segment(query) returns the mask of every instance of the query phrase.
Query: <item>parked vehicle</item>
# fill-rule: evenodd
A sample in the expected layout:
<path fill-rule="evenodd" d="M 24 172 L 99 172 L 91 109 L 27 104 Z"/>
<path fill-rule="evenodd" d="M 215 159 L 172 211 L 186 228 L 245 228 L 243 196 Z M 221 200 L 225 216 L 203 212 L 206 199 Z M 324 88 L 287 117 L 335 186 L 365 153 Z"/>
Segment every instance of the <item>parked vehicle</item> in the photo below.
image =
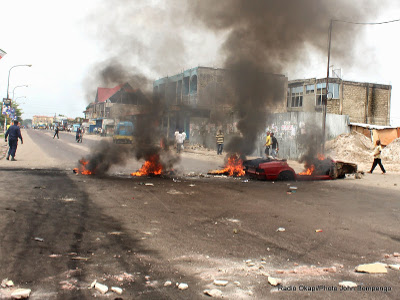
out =
<path fill-rule="evenodd" d="M 114 132 L 113 138 L 113 142 L 116 143 L 133 143 L 133 135 L 134 127 L 133 123 L 128 121 L 123 121 L 125 122 L 120 122 L 118 123 Z"/>

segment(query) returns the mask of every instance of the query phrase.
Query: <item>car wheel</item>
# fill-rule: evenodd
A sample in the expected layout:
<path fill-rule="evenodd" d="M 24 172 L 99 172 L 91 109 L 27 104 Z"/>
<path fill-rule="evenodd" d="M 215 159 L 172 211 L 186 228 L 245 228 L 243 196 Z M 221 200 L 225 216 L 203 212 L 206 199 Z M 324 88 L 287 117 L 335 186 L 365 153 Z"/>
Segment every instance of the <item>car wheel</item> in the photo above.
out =
<path fill-rule="evenodd" d="M 295 175 L 292 172 L 288 171 L 284 171 L 280 173 L 278 177 L 278 180 L 287 181 L 291 181 L 295 179 Z"/>

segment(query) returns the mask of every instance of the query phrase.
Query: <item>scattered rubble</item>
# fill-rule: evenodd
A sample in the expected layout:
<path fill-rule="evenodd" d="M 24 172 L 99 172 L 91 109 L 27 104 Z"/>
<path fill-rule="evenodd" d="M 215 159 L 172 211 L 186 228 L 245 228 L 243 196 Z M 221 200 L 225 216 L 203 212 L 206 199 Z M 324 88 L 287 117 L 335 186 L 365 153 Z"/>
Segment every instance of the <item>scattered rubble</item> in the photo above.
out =
<path fill-rule="evenodd" d="M 9 287 L 13 287 L 14 285 L 13 281 L 12 280 L 8 280 L 8 278 L 7 278 L 3 280 L 2 279 L 1 286 L 2 287 L 4 288 Z"/>
<path fill-rule="evenodd" d="M 154 184 L 152 183 L 146 183 L 143 185 L 148 186 L 154 186 Z"/>
<path fill-rule="evenodd" d="M 172 282 L 171 281 L 167 281 L 164 283 L 164 287 L 171 286 L 172 284 Z"/>
<path fill-rule="evenodd" d="M 169 194 L 174 195 L 180 195 L 184 193 L 179 191 L 178 191 L 174 189 L 172 189 L 166 192 Z"/>
<path fill-rule="evenodd" d="M 108 292 L 108 286 L 105 285 L 97 282 L 94 284 L 94 288 L 100 292 L 100 293 L 104 294 Z"/>
<path fill-rule="evenodd" d="M 355 270 L 357 272 L 373 274 L 378 274 L 387 273 L 386 264 L 385 264 L 379 262 L 375 262 L 377 263 L 367 264 L 363 264 L 356 267 Z"/>
<path fill-rule="evenodd" d="M 277 286 L 277 285 L 281 284 L 281 279 L 270 277 L 268 277 L 268 283 L 273 286 Z"/>
<path fill-rule="evenodd" d="M 387 266 L 390 267 L 388 268 L 399 271 L 400 269 L 400 265 L 398 264 L 392 264 Z"/>
<path fill-rule="evenodd" d="M 180 290 L 184 290 L 188 289 L 188 284 L 184 283 L 180 283 L 179 285 L 178 283 L 178 289 Z"/>
<path fill-rule="evenodd" d="M 357 284 L 351 281 L 341 281 L 343 282 L 339 282 L 339 286 L 347 288 L 353 288 L 357 287 Z"/>
<path fill-rule="evenodd" d="M 12 292 L 11 295 L 12 299 L 24 299 L 29 298 L 31 291 L 31 289 L 27 289 L 19 288 Z"/>
<path fill-rule="evenodd" d="M 111 291 L 112 291 L 120 295 L 124 292 L 123 291 L 122 288 L 113 286 L 112 288 L 111 286 Z"/>
<path fill-rule="evenodd" d="M 226 286 L 228 283 L 228 281 L 224 280 L 214 280 L 213 284 L 217 286 Z"/>
<path fill-rule="evenodd" d="M 34 240 L 40 242 L 44 242 L 44 239 L 43 238 L 35 237 Z"/>
<path fill-rule="evenodd" d="M 284 232 L 285 230 L 285 228 L 281 227 L 280 227 L 275 231 L 280 232 Z"/>
<path fill-rule="evenodd" d="M 204 290 L 204 294 L 214 298 L 223 298 L 222 291 L 217 289 L 210 289 L 212 290 L 206 289 L 208 290 Z"/>

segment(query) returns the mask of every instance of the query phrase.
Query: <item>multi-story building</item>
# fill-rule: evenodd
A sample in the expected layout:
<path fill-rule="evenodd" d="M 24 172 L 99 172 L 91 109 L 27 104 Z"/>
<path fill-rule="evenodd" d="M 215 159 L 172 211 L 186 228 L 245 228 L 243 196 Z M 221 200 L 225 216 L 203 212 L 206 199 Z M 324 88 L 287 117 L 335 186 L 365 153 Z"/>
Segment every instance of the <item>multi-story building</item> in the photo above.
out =
<path fill-rule="evenodd" d="M 34 115 L 32 119 L 32 125 L 35 126 L 41 125 L 52 126 L 54 122 L 54 118 L 56 117 L 42 116 L 38 116 Z"/>
<path fill-rule="evenodd" d="M 103 88 L 99 87 L 96 94 L 95 101 L 89 104 L 84 112 L 86 121 L 88 119 L 89 127 L 89 132 L 91 132 L 96 128 L 102 128 L 106 133 L 111 133 L 114 127 L 115 121 L 123 120 L 132 120 L 134 116 L 141 113 L 144 106 L 149 104 L 149 100 L 145 96 L 140 90 L 135 90 L 127 83 L 111 88 Z"/>
<path fill-rule="evenodd" d="M 343 115 L 348 115 L 351 123 L 364 123 L 376 125 L 390 125 L 391 85 L 346 81 L 339 78 L 329 78 L 327 108 L 327 113 Z M 312 79 L 294 80 L 288 81 L 287 102 L 287 112 L 295 111 L 308 112 L 321 112 L 326 94 L 326 78 L 319 79 L 311 78 Z"/>
<path fill-rule="evenodd" d="M 186 136 L 191 139 L 191 142 L 198 142 L 203 144 L 214 144 L 215 131 L 219 128 L 223 127 L 226 133 L 234 132 L 236 129 L 234 125 L 235 121 L 234 102 L 236 95 L 231 79 L 232 72 L 225 69 L 205 67 L 196 67 L 172 76 L 162 78 L 153 82 L 153 91 L 156 96 L 163 98 L 166 104 L 166 110 L 162 121 L 162 125 L 168 137 L 171 137 L 176 130 L 182 130 L 186 132 Z M 282 96 L 276 104 L 272 112 L 282 112 L 286 111 L 286 97 L 287 77 L 280 75 L 270 74 L 278 83 L 282 91 Z M 207 143 L 199 138 L 204 139 L 205 132 L 211 137 L 211 142 Z"/>

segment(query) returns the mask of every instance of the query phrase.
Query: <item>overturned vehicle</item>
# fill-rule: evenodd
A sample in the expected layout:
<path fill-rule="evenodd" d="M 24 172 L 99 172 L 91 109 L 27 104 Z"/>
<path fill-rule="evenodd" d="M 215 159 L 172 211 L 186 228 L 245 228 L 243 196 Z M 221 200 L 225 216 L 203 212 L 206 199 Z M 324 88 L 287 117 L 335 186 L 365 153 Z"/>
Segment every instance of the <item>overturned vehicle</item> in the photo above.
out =
<path fill-rule="evenodd" d="M 357 173 L 357 165 L 353 163 L 349 163 L 340 161 L 336 161 L 329 157 L 321 159 L 315 159 L 312 164 L 306 165 L 306 171 L 296 174 L 293 168 L 290 167 L 285 159 L 259 158 L 251 160 L 247 160 L 243 162 L 244 170 L 246 174 L 251 178 L 266 180 L 330 180 L 339 178 L 343 178 L 348 174 L 352 174 Z"/>

